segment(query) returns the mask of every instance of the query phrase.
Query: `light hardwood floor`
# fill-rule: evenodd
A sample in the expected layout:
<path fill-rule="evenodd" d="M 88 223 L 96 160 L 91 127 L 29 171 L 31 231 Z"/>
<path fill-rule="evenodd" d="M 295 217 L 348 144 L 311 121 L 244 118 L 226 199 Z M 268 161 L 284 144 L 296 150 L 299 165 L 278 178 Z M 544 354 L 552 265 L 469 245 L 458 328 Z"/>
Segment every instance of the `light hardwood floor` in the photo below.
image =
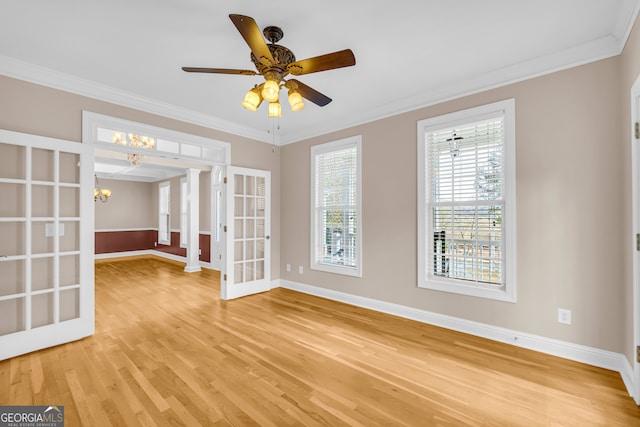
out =
<path fill-rule="evenodd" d="M 64 405 L 67 426 L 183 426 L 232 425 L 288 426 L 292 425 L 367 426 L 381 425 L 436 426 L 442 425 L 509 426 L 640 426 L 640 410 L 629 397 L 617 373 L 387 315 L 281 289 L 228 302 L 219 300 L 219 277 L 216 272 L 183 273 L 181 267 L 155 258 L 96 263 L 96 333 L 90 338 L 0 362 L 0 405 Z"/>

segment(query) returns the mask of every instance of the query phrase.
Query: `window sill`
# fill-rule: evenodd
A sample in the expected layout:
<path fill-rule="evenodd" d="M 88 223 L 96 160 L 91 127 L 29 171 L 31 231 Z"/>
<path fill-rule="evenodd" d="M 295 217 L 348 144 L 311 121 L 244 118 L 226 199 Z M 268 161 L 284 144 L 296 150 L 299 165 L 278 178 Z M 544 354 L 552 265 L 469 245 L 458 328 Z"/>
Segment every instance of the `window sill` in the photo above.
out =
<path fill-rule="evenodd" d="M 342 266 L 331 264 L 326 264 L 314 263 L 316 264 L 311 264 L 310 269 L 320 271 L 349 276 L 358 277 L 362 277 L 362 273 L 360 268 L 354 267 L 350 267 Z"/>
<path fill-rule="evenodd" d="M 462 281 L 441 279 L 430 277 L 429 279 L 418 284 L 419 288 L 427 289 L 457 294 L 494 300 L 513 303 L 517 302 L 516 296 L 512 285 L 510 291 L 507 287 L 493 288 L 486 286 L 469 283 L 469 285 Z"/>

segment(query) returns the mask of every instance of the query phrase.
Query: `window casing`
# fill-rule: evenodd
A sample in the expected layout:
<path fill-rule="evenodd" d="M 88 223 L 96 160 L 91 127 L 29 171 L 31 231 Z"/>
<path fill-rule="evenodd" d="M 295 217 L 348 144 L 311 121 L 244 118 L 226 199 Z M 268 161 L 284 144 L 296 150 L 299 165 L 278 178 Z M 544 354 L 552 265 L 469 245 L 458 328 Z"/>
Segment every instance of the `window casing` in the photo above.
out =
<path fill-rule="evenodd" d="M 311 147 L 311 252 L 310 268 L 334 273 L 362 277 L 362 243 L 361 176 L 361 136 L 349 138 Z"/>
<path fill-rule="evenodd" d="M 515 240 L 515 101 L 511 99 L 418 122 L 418 257 L 418 287 L 512 302 L 516 302 Z"/>
<path fill-rule="evenodd" d="M 158 225 L 158 244 L 167 245 L 171 245 L 170 216 L 170 182 L 166 181 L 159 184 L 158 210 L 159 214 Z"/>
<path fill-rule="evenodd" d="M 188 243 L 188 188 L 187 181 L 186 177 L 180 179 L 180 247 L 186 248 Z"/>

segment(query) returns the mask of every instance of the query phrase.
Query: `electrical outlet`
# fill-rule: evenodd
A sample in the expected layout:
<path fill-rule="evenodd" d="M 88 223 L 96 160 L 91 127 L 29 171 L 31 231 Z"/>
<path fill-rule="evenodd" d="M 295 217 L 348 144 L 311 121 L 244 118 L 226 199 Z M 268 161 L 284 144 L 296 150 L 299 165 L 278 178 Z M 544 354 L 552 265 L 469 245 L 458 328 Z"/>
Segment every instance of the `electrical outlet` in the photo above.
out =
<path fill-rule="evenodd" d="M 303 274 L 303 266 L 299 265 L 298 273 L 301 275 Z"/>
<path fill-rule="evenodd" d="M 558 322 L 564 324 L 570 325 L 571 323 L 571 310 L 566 309 L 558 308 Z"/>
<path fill-rule="evenodd" d="M 291 264 L 286 264 L 286 270 L 287 272 L 291 272 Z"/>

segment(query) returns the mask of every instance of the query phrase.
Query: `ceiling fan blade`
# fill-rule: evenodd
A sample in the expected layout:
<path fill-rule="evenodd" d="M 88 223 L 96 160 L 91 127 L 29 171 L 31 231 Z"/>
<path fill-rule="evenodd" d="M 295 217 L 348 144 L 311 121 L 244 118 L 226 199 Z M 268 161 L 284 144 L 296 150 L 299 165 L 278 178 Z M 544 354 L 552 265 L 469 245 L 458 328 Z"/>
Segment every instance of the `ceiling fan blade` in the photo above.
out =
<path fill-rule="evenodd" d="M 302 75 L 307 74 L 355 65 L 356 61 L 353 53 L 349 48 L 344 50 L 335 52 L 294 62 L 287 66 L 287 70 L 294 75 Z"/>
<path fill-rule="evenodd" d="M 182 70 L 186 72 L 207 73 L 229 74 L 242 75 L 257 75 L 258 73 L 254 71 L 250 70 L 225 69 L 223 68 L 210 68 L 188 67 L 182 67 Z"/>
<path fill-rule="evenodd" d="M 228 15 L 250 48 L 255 57 L 261 62 L 266 61 L 270 63 L 264 65 L 270 65 L 275 63 L 270 51 L 260 30 L 253 18 L 246 16 L 234 14 Z"/>
<path fill-rule="evenodd" d="M 332 101 L 332 99 L 299 81 L 295 79 L 290 79 L 289 82 L 293 82 L 297 85 L 297 89 L 301 96 L 317 105 L 322 107 L 326 105 Z"/>

